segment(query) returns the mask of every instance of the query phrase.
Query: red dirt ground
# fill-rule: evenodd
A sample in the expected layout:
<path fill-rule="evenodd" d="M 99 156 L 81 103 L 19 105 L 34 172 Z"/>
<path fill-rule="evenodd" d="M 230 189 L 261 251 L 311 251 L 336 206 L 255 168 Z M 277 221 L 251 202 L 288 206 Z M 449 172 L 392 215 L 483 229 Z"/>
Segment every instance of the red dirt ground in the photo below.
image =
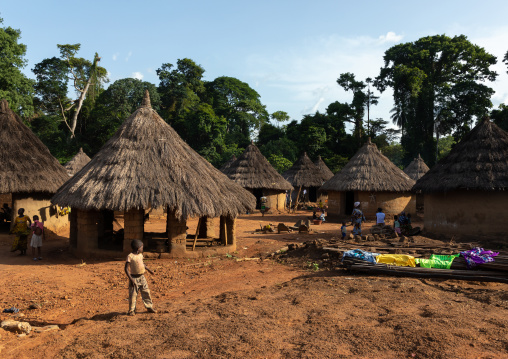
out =
<path fill-rule="evenodd" d="M 260 224 L 285 222 L 291 224 L 310 213 L 298 213 L 294 215 L 273 216 L 245 215 L 237 223 L 238 253 L 196 260 L 178 259 L 147 259 L 146 264 L 157 272 L 147 278 L 158 314 L 147 314 L 139 299 L 137 316 L 127 316 L 127 280 L 123 271 L 124 260 L 96 260 L 76 258 L 68 252 L 67 237 L 49 239 L 43 245 L 43 261 L 33 262 L 31 256 L 21 257 L 9 252 L 12 236 L 0 234 L 0 309 L 13 307 L 21 308 L 22 319 L 36 326 L 58 324 L 62 330 L 43 333 L 35 333 L 22 337 L 0 329 L 0 358 L 508 358 L 508 284 L 496 283 L 361 275 L 330 267 L 312 256 L 289 261 L 265 256 L 289 243 L 301 243 L 315 239 L 328 240 L 337 234 L 339 225 L 328 223 L 313 227 L 315 234 L 253 234 Z M 165 227 L 163 220 L 151 220 L 146 229 L 154 231 Z M 1 313 L 0 320 L 13 318 L 12 314 Z M 30 304 L 39 304 L 42 308 L 30 310 Z M 263 260 L 242 260 L 261 256 Z M 194 228 L 197 221 L 190 221 L 189 227 Z"/>

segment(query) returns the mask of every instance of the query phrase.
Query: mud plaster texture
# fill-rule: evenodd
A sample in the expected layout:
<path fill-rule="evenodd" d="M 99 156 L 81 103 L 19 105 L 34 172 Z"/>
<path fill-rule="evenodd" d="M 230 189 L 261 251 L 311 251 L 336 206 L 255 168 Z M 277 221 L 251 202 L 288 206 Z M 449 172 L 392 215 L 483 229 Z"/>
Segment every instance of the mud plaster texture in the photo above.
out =
<path fill-rule="evenodd" d="M 68 219 L 68 215 L 60 216 L 58 213 L 58 207 L 50 203 L 51 195 L 47 194 L 30 193 L 30 194 L 17 193 L 12 195 L 13 205 L 13 212 L 15 215 L 20 207 L 25 209 L 25 215 L 29 216 L 32 221 L 34 215 L 38 215 L 41 221 L 44 222 L 45 229 L 56 233 L 62 231 L 64 228 L 69 226 Z"/>

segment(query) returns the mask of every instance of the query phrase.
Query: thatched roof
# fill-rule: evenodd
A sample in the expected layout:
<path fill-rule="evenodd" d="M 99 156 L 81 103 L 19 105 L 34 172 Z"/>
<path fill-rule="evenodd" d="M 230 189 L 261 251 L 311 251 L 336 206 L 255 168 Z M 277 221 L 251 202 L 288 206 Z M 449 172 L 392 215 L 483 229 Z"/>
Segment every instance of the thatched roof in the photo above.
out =
<path fill-rule="evenodd" d="M 425 163 L 424 161 L 418 153 L 418 157 L 413 160 L 404 170 L 404 171 L 409 177 L 415 181 L 416 181 L 422 177 L 423 175 L 429 171 L 429 168 Z"/>
<path fill-rule="evenodd" d="M 49 193 L 55 193 L 60 186 L 69 178 L 63 166 L 51 154 L 49 150 L 40 140 L 22 121 L 9 107 L 8 102 L 4 99 L 0 101 L 0 193 L 38 192 Z"/>
<path fill-rule="evenodd" d="M 397 192 L 410 191 L 415 182 L 378 150 L 376 145 L 372 143 L 369 138 L 368 142 L 360 148 L 356 154 L 352 157 L 346 166 L 331 179 L 322 186 L 320 190 L 337 191 L 361 191 L 380 192 L 384 191 L 391 192 Z"/>
<path fill-rule="evenodd" d="M 233 156 L 225 163 L 223 165 L 219 170 L 224 173 L 224 171 L 230 167 L 233 162 L 237 159 L 235 155 L 231 155 Z"/>
<path fill-rule="evenodd" d="M 321 156 L 318 156 L 318 157 L 314 162 L 315 165 L 319 168 L 322 173 L 322 174 L 326 181 L 330 179 L 334 176 L 333 172 L 331 171 L 322 159 Z"/>
<path fill-rule="evenodd" d="M 311 161 L 306 152 L 304 152 L 302 156 L 293 164 L 293 166 L 283 173 L 283 177 L 289 182 L 296 188 L 301 186 L 304 187 L 320 187 L 329 178 Z"/>
<path fill-rule="evenodd" d="M 221 215 L 236 216 L 241 213 L 255 208 L 255 197 L 239 185 L 230 180 L 192 149 L 151 107 L 147 90 L 141 107 L 132 114 L 86 166 L 65 183 L 52 198 L 52 202 L 84 210 L 105 209 L 122 211 L 131 209 L 167 207 L 176 212 L 176 216 L 181 219 L 198 216 L 217 217 Z"/>
<path fill-rule="evenodd" d="M 478 123 L 473 130 L 462 139 L 450 152 L 447 156 L 440 161 L 418 181 L 414 187 L 414 191 L 421 191 L 425 193 L 434 192 L 443 192 L 461 189 L 488 191 L 508 190 L 508 134 L 487 118 Z"/>
<path fill-rule="evenodd" d="M 67 172 L 71 177 L 84 167 L 87 163 L 91 161 L 91 160 L 84 152 L 82 148 L 80 148 L 80 149 L 76 155 L 68 162 L 64 166 L 67 171 Z"/>
<path fill-rule="evenodd" d="M 268 189 L 284 191 L 293 189 L 292 188 L 291 184 L 286 181 L 275 169 L 261 153 L 257 147 L 253 144 L 250 144 L 245 150 L 243 154 L 227 168 L 223 170 L 223 173 L 227 175 L 230 179 L 241 185 L 242 187 L 250 189 Z"/>

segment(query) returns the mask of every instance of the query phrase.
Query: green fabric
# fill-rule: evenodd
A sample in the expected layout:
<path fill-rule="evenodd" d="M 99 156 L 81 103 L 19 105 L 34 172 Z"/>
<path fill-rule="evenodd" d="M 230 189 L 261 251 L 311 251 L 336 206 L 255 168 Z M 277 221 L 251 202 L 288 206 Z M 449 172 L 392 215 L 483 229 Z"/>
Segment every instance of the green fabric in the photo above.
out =
<path fill-rule="evenodd" d="M 459 254 L 449 255 L 438 255 L 432 254 L 430 259 L 426 259 L 418 258 L 415 259 L 416 264 L 420 264 L 420 267 L 431 268 L 446 269 L 450 269 L 452 263 L 455 258 L 459 256 Z"/>

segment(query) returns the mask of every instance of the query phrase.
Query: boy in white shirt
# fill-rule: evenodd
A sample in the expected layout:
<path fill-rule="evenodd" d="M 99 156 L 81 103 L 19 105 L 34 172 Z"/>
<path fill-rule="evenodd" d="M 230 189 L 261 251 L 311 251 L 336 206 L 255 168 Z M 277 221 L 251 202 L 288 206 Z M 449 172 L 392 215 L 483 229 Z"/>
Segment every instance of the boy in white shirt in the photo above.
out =
<path fill-rule="evenodd" d="M 382 208 L 378 208 L 376 215 L 376 224 L 379 226 L 383 226 L 385 223 L 385 215 L 382 211 Z"/>

